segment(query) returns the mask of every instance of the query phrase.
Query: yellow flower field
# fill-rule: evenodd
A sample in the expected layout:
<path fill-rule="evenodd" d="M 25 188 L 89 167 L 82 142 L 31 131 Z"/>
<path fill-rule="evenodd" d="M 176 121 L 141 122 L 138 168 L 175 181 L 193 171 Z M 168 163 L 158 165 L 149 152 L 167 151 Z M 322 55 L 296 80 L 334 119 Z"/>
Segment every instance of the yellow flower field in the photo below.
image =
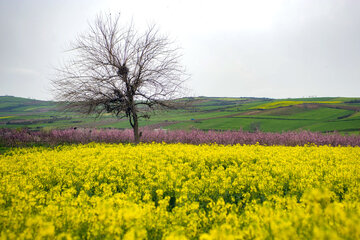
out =
<path fill-rule="evenodd" d="M 266 103 L 259 106 L 256 106 L 249 109 L 271 109 L 280 107 L 284 107 L 296 105 L 305 104 L 315 103 L 322 104 L 332 104 L 343 103 L 340 101 L 276 101 L 274 102 Z"/>
<path fill-rule="evenodd" d="M 125 145 L 92 143 L 85 145 L 59 146 L 52 149 L 40 147 L 15 149 L 0 156 L 0 239 L 360 239 L 360 147 L 303 146 L 297 147 L 248 145 L 242 146 L 167 144 L 155 144 Z"/>
<path fill-rule="evenodd" d="M 14 116 L 0 116 L 0 119 L 4 119 L 11 118 Z"/>

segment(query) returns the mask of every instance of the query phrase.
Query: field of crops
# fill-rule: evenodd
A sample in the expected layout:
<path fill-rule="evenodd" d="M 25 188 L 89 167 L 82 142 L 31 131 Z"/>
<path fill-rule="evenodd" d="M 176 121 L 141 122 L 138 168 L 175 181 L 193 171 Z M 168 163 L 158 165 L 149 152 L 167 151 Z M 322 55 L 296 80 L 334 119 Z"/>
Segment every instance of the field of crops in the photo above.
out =
<path fill-rule="evenodd" d="M 180 239 L 360 239 L 360 147 L 299 146 L 223 145 L 212 144 L 202 145 L 152 143 L 139 145 L 91 143 L 83 145 L 70 145 L 53 147 L 15 148 L 0 156 L 0 230 L 2 239 Z"/>
<path fill-rule="evenodd" d="M 359 135 L 360 125 L 360 107 L 358 98 L 334 98 L 330 97 L 324 98 L 280 99 L 250 98 L 223 98 L 198 97 L 179 99 L 185 105 L 179 109 L 175 109 L 168 111 L 154 111 L 150 119 L 139 119 L 139 126 L 153 129 L 182 130 L 191 130 L 195 129 L 208 130 L 229 130 L 236 131 L 240 130 L 253 132 L 257 131 L 268 132 L 299 131 L 307 130 L 325 133 L 334 131 L 346 134 L 354 134 Z M 131 129 L 128 119 L 120 119 L 105 113 L 101 118 L 97 118 L 93 115 L 82 115 L 77 112 L 67 112 L 61 111 L 61 103 L 43 101 L 6 96 L 0 96 L 0 128 L 20 129 L 25 128 L 38 131 L 42 130 L 78 128 L 110 128 Z"/>
<path fill-rule="evenodd" d="M 307 103 L 307 104 L 314 103 L 330 104 L 334 104 L 341 103 L 341 101 L 275 101 L 273 102 L 272 102 L 260 105 L 261 106 L 252 107 L 252 109 L 271 109 L 280 107 L 284 107 L 296 105 Z"/>

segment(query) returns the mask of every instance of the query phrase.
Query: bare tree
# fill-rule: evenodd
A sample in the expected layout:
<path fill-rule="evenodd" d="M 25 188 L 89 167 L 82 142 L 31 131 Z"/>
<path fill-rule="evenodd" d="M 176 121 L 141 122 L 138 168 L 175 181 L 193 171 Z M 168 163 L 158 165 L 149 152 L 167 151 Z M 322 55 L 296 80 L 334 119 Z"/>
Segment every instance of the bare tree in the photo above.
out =
<path fill-rule="evenodd" d="M 133 129 L 135 143 L 139 143 L 141 135 L 139 131 L 139 118 L 149 118 L 149 111 L 159 108 L 169 108 L 174 107 L 174 100 L 182 94 L 185 77 L 184 70 L 179 61 L 180 57 L 179 48 L 175 47 L 168 37 L 160 34 L 155 26 L 150 26 L 142 33 L 138 33 L 132 23 L 121 26 L 120 15 L 115 17 L 99 15 L 87 33 L 78 37 L 74 43 L 72 50 L 74 54 L 71 60 L 58 70 L 58 76 L 53 82 L 56 96 L 59 100 L 67 102 L 66 109 L 75 109 L 87 114 L 95 114 L 111 113 L 121 118 L 126 117 Z"/>

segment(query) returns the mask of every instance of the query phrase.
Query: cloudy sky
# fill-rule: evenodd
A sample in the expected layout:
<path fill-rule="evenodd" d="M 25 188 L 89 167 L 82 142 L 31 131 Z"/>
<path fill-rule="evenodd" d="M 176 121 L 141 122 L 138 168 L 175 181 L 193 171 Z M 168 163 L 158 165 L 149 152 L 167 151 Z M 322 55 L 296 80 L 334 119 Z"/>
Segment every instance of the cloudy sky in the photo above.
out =
<path fill-rule="evenodd" d="M 183 50 L 183 63 L 191 77 L 188 83 L 192 96 L 267 97 L 277 98 L 319 96 L 337 96 L 360 97 L 360 1 L 356 0 L 236 0 L 232 1 L 188 0 L 101 0 L 0 0 L 0 95 L 10 95 L 43 99 L 53 99 L 50 90 L 50 80 L 54 74 L 54 68 L 67 57 L 70 42 L 86 30 L 97 14 L 104 12 L 121 13 L 124 20 L 132 19 L 139 29 L 154 23 L 158 25 L 161 31 L 169 35 Z"/>

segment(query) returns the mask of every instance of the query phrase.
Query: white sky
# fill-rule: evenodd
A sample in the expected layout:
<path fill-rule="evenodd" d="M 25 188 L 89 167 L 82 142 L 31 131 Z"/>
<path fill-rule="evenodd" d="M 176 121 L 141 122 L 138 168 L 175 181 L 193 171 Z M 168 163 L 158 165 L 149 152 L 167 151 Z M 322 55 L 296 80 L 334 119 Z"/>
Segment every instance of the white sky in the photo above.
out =
<path fill-rule="evenodd" d="M 183 63 L 191 77 L 188 83 L 192 96 L 253 97 L 270 97 L 277 98 L 319 96 L 337 96 L 360 97 L 360 1 L 356 0 L 240 0 L 236 1 L 166 0 L 97 0 L 0 0 L 0 95 L 10 95 L 43 99 L 52 99 L 50 91 L 50 79 L 54 73 L 54 67 L 66 57 L 69 44 L 79 34 L 84 32 L 97 14 L 103 12 L 121 13 L 124 21 L 133 20 L 136 26 L 141 29 L 148 24 L 155 23 L 183 49 Z"/>

